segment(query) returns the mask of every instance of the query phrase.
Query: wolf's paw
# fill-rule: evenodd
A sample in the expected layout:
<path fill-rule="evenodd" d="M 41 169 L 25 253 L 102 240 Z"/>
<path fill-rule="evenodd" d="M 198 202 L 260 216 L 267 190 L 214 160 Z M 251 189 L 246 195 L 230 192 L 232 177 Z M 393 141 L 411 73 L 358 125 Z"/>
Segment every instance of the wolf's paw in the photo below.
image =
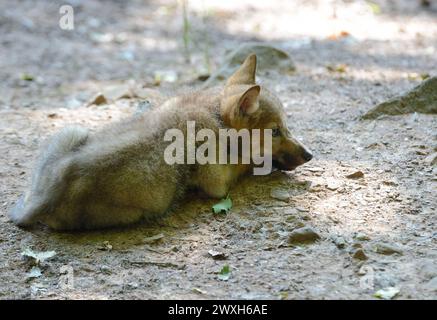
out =
<path fill-rule="evenodd" d="M 17 201 L 14 206 L 9 212 L 9 216 L 12 222 L 18 226 L 24 228 L 29 227 L 35 224 L 34 215 L 32 214 L 32 210 L 29 211 L 27 206 L 26 204 L 25 197 L 23 194 Z"/>
<path fill-rule="evenodd" d="M 9 216 L 13 223 L 20 226 L 22 225 L 26 225 L 25 217 L 23 216 L 24 208 L 24 195 L 22 195 L 17 201 L 9 213 Z"/>

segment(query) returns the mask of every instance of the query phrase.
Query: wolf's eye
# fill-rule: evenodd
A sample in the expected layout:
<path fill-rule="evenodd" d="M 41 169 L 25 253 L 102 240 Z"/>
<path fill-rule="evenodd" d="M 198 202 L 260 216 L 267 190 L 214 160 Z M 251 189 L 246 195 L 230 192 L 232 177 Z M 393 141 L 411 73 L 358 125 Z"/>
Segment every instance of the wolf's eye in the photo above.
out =
<path fill-rule="evenodd" d="M 273 137 L 277 137 L 281 135 L 281 132 L 279 128 L 276 128 L 272 129 L 272 135 Z"/>

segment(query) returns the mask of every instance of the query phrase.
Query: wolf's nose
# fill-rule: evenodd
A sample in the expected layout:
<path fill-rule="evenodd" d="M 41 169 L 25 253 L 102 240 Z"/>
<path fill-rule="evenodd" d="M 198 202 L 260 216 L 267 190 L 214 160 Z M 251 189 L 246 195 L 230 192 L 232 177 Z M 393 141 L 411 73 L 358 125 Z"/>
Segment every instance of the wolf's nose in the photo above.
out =
<path fill-rule="evenodd" d="M 305 149 L 302 155 L 303 159 L 307 162 L 311 160 L 313 157 L 313 155 L 309 152 L 306 150 Z"/>

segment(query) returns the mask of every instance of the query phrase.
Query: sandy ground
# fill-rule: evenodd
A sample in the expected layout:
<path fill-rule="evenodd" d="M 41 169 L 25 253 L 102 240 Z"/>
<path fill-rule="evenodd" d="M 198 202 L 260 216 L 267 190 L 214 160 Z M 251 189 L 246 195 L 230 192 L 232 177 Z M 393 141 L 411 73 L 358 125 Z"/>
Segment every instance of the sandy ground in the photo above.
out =
<path fill-rule="evenodd" d="M 274 299 L 372 299 L 376 291 L 393 287 L 399 292 L 394 299 L 437 299 L 437 253 L 436 248 L 437 170 L 424 159 L 437 150 L 437 118 L 432 115 L 412 114 L 359 122 L 358 117 L 377 103 L 420 84 L 422 74 L 437 75 L 437 2 L 429 8 L 422 8 L 417 1 L 375 1 L 379 7 L 362 1 L 221 1 L 212 6 L 200 1 L 189 2 L 189 17 L 192 31 L 189 39 L 190 63 L 186 62 L 183 46 L 181 6 L 175 1 L 70 1 L 75 9 L 75 30 L 61 30 L 58 25 L 60 1 L 8 1 L 0 2 L 0 178 L 0 299 L 68 299 L 173 299 L 182 298 L 205 299 L 259 298 Z M 242 42 L 255 40 L 273 43 L 290 53 L 297 67 L 293 75 L 282 75 L 273 71 L 258 78 L 278 93 L 285 105 L 294 134 L 314 151 L 315 159 L 291 173 L 276 172 L 269 176 L 245 179 L 231 191 L 234 208 L 226 215 L 214 216 L 211 211 L 214 200 L 190 196 L 173 217 L 151 226 L 142 225 L 120 230 L 67 234 L 51 232 L 43 228 L 30 232 L 19 229 L 9 221 L 6 213 L 25 188 L 40 140 L 67 124 L 78 123 L 94 128 L 135 113 L 139 99 L 121 99 L 105 105 L 87 107 L 86 102 L 100 90 L 119 83 L 134 83 L 153 87 L 157 72 L 170 75 L 160 86 L 169 88 L 200 83 L 192 80 L 218 67 L 226 52 Z M 26 247 L 36 251 L 56 250 L 56 256 L 41 264 L 42 276 L 35 278 L 28 277 L 31 266 L 20 254 Z M 312 227 L 322 238 L 317 243 L 299 246 L 290 246 L 286 240 L 293 230 L 303 226 Z M 231 271 L 228 281 L 219 280 L 217 273 L 227 264 Z M 222 252 L 226 260 L 215 260 L 207 253 L 211 250 Z M 278 191 L 289 193 L 289 199 L 277 200 L 270 195 Z M 364 172 L 363 178 L 350 179 L 345 176 L 356 171 Z M 384 244 L 398 252 L 390 254 L 379 252 Z M 162 238 L 154 243 L 147 238 L 162 233 Z"/>

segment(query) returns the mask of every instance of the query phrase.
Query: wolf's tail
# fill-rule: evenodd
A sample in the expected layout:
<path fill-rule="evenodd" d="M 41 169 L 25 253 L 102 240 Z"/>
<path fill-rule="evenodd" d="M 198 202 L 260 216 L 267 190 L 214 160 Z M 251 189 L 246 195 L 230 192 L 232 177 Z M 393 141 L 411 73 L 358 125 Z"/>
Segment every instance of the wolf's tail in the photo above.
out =
<path fill-rule="evenodd" d="M 67 155 L 77 150 L 86 143 L 89 133 L 87 129 L 77 126 L 66 127 L 49 139 L 47 145 L 43 148 L 33 175 L 30 189 L 26 194 L 21 196 L 9 213 L 11 220 L 16 224 L 23 227 L 30 226 L 36 223 L 41 215 L 47 210 L 49 210 L 51 206 L 56 200 L 61 192 L 64 180 L 64 175 L 68 172 L 67 167 L 69 163 L 66 158 Z"/>

